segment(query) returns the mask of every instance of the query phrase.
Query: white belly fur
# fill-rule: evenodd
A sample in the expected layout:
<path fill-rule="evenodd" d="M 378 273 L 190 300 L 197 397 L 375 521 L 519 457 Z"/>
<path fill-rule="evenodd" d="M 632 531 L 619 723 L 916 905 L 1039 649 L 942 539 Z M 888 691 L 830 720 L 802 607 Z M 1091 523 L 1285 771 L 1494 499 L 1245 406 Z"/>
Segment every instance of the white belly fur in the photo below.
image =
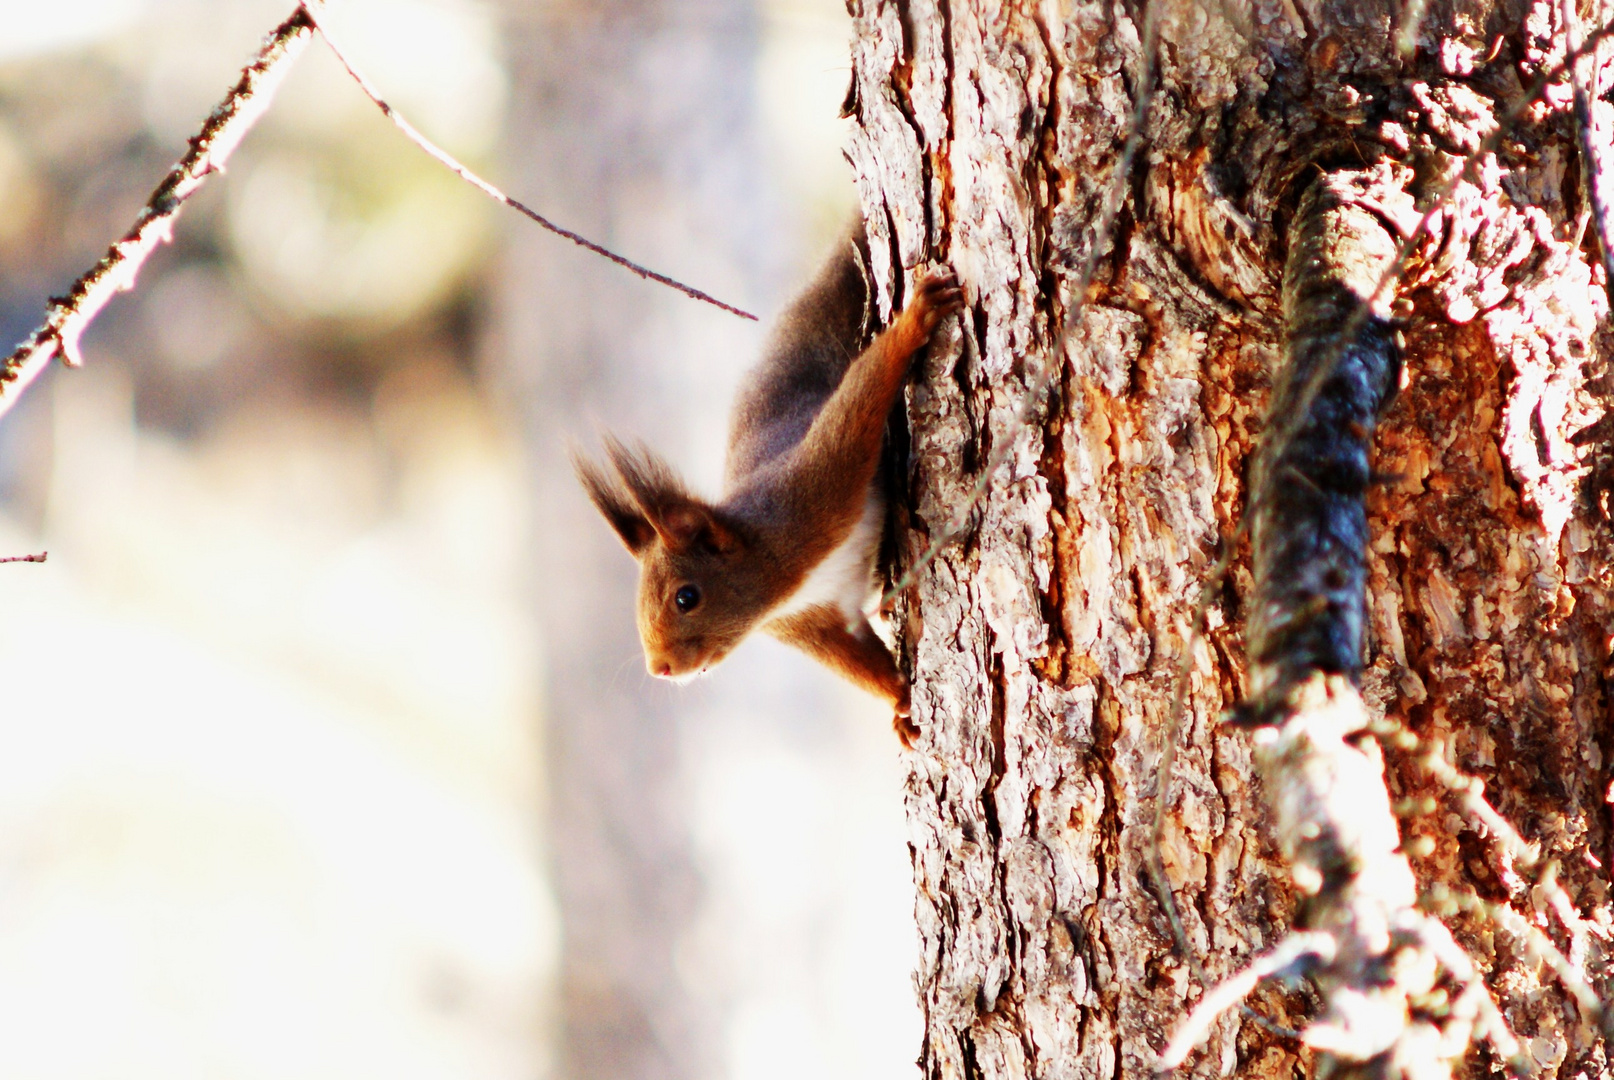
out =
<path fill-rule="evenodd" d="M 842 542 L 813 569 L 797 589 L 772 612 L 771 617 L 782 617 L 798 613 L 810 607 L 826 604 L 833 604 L 850 620 L 859 615 L 874 590 L 873 573 L 884 521 L 884 503 L 875 485 L 871 484 L 862 515 Z"/>

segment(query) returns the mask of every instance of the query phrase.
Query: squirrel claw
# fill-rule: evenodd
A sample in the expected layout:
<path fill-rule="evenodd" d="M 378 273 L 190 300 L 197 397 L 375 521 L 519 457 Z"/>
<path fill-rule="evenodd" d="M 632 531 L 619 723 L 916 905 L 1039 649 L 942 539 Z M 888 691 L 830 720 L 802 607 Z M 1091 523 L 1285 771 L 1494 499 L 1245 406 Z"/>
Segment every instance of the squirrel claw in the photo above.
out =
<path fill-rule="evenodd" d="M 913 750 L 920 734 L 919 730 L 906 713 L 896 712 L 893 718 L 893 727 L 904 749 Z"/>
<path fill-rule="evenodd" d="M 955 274 L 949 269 L 940 269 L 929 274 L 920 282 L 917 292 L 920 300 L 937 309 L 946 310 L 955 310 L 963 304 L 963 293 Z"/>
<path fill-rule="evenodd" d="M 894 704 L 893 727 L 904 748 L 912 751 L 919 736 L 919 730 L 910 718 L 911 704 L 910 688 L 904 683 Z"/>
<path fill-rule="evenodd" d="M 924 333 L 928 336 L 942 319 L 961 310 L 964 305 L 964 295 L 955 275 L 951 270 L 943 268 L 928 274 L 918 283 L 912 303 L 913 308 Z"/>

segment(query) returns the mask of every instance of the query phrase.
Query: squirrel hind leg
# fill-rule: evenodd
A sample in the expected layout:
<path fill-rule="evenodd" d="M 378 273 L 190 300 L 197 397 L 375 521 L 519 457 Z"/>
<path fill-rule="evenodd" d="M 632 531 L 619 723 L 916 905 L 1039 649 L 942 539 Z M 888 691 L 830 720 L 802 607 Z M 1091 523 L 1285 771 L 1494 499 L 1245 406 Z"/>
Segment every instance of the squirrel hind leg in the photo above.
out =
<path fill-rule="evenodd" d="M 911 718 L 911 705 L 907 686 L 905 681 L 902 698 L 896 703 L 893 718 L 893 728 L 905 749 L 913 749 L 920 735 L 920 730 Z"/>

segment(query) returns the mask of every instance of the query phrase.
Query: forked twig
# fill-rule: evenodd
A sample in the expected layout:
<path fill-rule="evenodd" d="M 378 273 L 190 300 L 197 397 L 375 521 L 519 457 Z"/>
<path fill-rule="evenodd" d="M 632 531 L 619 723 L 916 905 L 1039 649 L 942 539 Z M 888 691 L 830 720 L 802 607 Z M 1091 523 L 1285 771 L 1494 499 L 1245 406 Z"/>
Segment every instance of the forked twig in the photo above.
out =
<path fill-rule="evenodd" d="M 1586 1015 L 1608 1035 L 1611 1016 L 1580 970 L 1558 947 L 1545 932 L 1505 904 L 1491 904 L 1471 892 L 1454 890 L 1444 886 L 1434 886 L 1426 896 L 1423 903 L 1434 908 L 1446 907 L 1483 916 L 1525 943 L 1531 953 L 1550 967 Z"/>
<path fill-rule="evenodd" d="M 1173 700 L 1162 735 L 1161 755 L 1156 769 L 1156 795 L 1151 827 L 1151 840 L 1145 862 L 1157 899 L 1165 912 L 1178 948 L 1201 985 L 1206 982 L 1198 956 L 1191 949 L 1162 860 L 1170 789 L 1184 720 L 1193 666 L 1193 652 L 1201 637 L 1216 592 L 1208 585 L 1200 591 L 1191 618 L 1187 643 L 1179 661 L 1175 679 Z M 1210 580 L 1218 584 L 1234 559 L 1238 544 L 1247 529 L 1244 520 L 1232 536 L 1224 538 L 1222 551 L 1212 569 Z"/>
<path fill-rule="evenodd" d="M 116 293 L 132 288 L 147 258 L 171 237 L 175 221 L 186 203 L 213 173 L 223 172 L 229 157 L 270 106 L 277 89 L 318 28 L 359 86 L 411 140 L 463 179 L 552 232 L 643 277 L 740 317 L 755 320 L 756 316 L 627 259 L 551 221 L 498 190 L 421 135 L 374 91 L 315 20 L 314 10 L 323 0 L 308 0 L 273 31 L 238 80 L 189 142 L 189 149 L 159 184 L 126 234 L 62 296 L 50 299 L 45 321 L 0 362 L 0 416 L 10 409 L 23 391 L 58 355 L 69 367 L 81 364 L 80 340 L 89 325 Z"/>
<path fill-rule="evenodd" d="M 1170 1071 L 1180 1066 L 1209 1033 L 1211 1027 L 1222 1014 L 1242 1002 L 1261 982 L 1271 978 L 1303 973 L 1312 963 L 1332 961 L 1336 951 L 1336 943 L 1332 935 L 1325 932 L 1298 932 L 1290 935 L 1268 954 L 1255 960 L 1240 972 L 1208 990 L 1181 1024 L 1160 1056 L 1158 1067 L 1160 1071 Z"/>
<path fill-rule="evenodd" d="M 1454 940 L 1448 928 L 1436 919 L 1426 917 L 1418 928 L 1418 937 L 1421 944 L 1462 987 L 1458 1002 L 1471 1010 L 1475 1025 L 1497 1053 L 1517 1076 L 1528 1076 L 1535 1072 L 1533 1062 L 1527 1057 L 1466 951 Z"/>
<path fill-rule="evenodd" d="M 64 296 L 51 299 L 45 321 L 0 364 L 0 416 L 14 404 L 23 389 L 58 355 L 71 367 L 81 364 L 79 341 L 91 321 L 115 294 L 131 288 L 146 258 L 171 236 L 174 222 L 186 202 L 214 172 L 222 172 L 230 155 L 269 106 L 276 89 L 310 39 L 315 25 L 301 6 L 272 33 L 222 102 L 210 114 L 199 133 L 190 139 L 189 149 L 158 186 L 125 236 L 113 244 L 98 264 L 79 278 Z"/>
<path fill-rule="evenodd" d="M 1502 849 L 1509 854 L 1518 868 L 1528 873 L 1541 869 L 1543 862 L 1539 848 L 1525 840 L 1512 824 L 1485 799 L 1483 781 L 1460 771 L 1446 761 L 1441 745 L 1428 745 L 1425 753 L 1415 755 L 1413 759 L 1417 765 L 1455 796 L 1476 830 L 1490 835 Z M 1564 888 L 1550 872 L 1535 882 L 1535 887 L 1540 888 L 1564 929 L 1578 942 L 1583 942 L 1588 928 Z"/>
<path fill-rule="evenodd" d="M 757 321 L 756 315 L 721 301 L 705 292 L 650 269 L 617 254 L 573 231 L 555 223 L 523 203 L 511 197 L 460 162 L 421 133 L 381 96 L 376 88 L 354 65 L 313 11 L 320 4 L 305 5 L 332 52 L 365 94 L 405 136 L 427 154 L 465 181 L 495 200 L 525 216 L 545 229 L 648 280 L 673 288 L 687 296 L 748 320 Z"/>

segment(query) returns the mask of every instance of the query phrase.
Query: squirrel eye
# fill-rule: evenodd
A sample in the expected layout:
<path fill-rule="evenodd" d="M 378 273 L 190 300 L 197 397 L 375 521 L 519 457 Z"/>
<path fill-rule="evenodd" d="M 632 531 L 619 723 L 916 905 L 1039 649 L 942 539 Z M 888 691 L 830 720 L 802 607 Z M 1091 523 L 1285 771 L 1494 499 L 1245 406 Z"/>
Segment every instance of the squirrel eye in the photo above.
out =
<path fill-rule="evenodd" d="M 691 584 L 679 588 L 674 597 L 674 603 L 679 612 L 687 614 L 700 604 L 701 594 L 699 588 Z"/>

